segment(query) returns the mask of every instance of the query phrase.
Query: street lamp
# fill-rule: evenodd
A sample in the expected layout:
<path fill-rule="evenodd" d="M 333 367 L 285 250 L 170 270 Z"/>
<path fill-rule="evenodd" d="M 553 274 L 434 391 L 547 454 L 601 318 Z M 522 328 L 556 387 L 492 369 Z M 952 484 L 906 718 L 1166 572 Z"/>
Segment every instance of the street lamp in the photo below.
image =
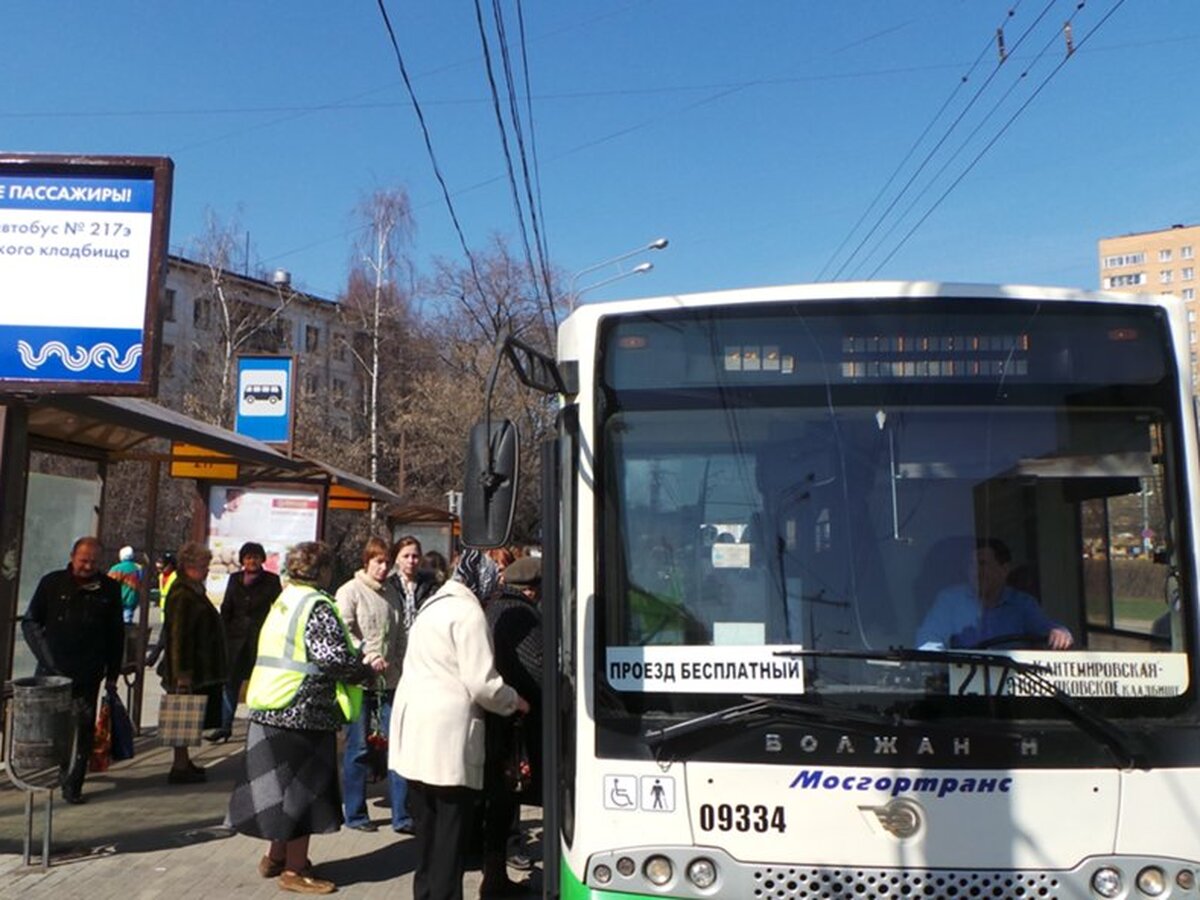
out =
<path fill-rule="evenodd" d="M 647 261 L 640 264 L 627 271 L 624 271 L 587 286 L 573 293 L 573 295 L 576 299 L 584 293 L 621 279 L 651 271 L 654 267 L 653 263 Z"/>
<path fill-rule="evenodd" d="M 670 241 L 664 237 L 660 237 L 645 245 L 581 269 L 573 275 L 570 282 L 571 286 L 572 307 L 579 296 L 586 292 L 628 276 L 645 273 L 653 269 L 653 264 L 648 262 L 640 264 L 627 271 L 622 271 L 615 275 L 588 286 L 580 290 L 575 289 L 578 281 L 582 276 L 602 268 L 619 263 L 631 257 L 646 252 L 665 249 Z"/>

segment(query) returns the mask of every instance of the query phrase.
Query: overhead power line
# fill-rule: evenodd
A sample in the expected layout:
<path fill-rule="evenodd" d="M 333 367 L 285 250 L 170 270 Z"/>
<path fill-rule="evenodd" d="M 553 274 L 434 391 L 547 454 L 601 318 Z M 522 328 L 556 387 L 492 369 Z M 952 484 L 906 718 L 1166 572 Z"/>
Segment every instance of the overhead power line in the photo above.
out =
<path fill-rule="evenodd" d="M 446 183 L 437 160 L 429 130 L 408 74 L 400 48 L 383 0 L 376 0 L 393 48 L 403 81 L 408 92 L 421 129 L 428 156 L 461 247 L 468 261 L 476 289 L 482 299 L 487 300 L 475 259 L 470 250 L 457 215 Z"/>
<path fill-rule="evenodd" d="M 839 279 L 898 204 L 930 162 L 999 74 L 1011 53 L 1016 50 L 1049 12 L 1058 0 L 1048 0 L 1041 12 L 1019 37 L 1010 52 L 1001 54 L 999 61 L 970 98 L 964 107 L 944 131 L 885 209 L 877 216 L 874 223 L 834 274 L 834 280 Z M 993 34 L 988 34 L 984 47 L 976 61 L 976 65 L 993 46 Z M 1006 18 L 1014 15 L 1020 4 L 1019 2 L 1008 11 Z M 969 72 L 960 82 L 960 87 L 969 76 Z M 1002 31 L 1003 24 L 996 31 Z"/>
<path fill-rule="evenodd" d="M 937 199 L 919 220 L 913 225 L 896 246 L 879 264 L 871 273 L 872 279 L 886 265 L 907 242 L 916 231 L 931 215 L 1004 134 L 1015 121 L 1084 44 L 1090 39 L 1125 2 L 1125 0 L 1117 0 L 1113 5 L 1070 51 L 1065 53 L 1057 66 L 1047 74 L 1021 106 L 1014 112 L 999 130 L 971 161 L 968 165 Z M 1084 0 L 1080 0 L 1076 8 L 1076 15 L 1084 5 Z"/>

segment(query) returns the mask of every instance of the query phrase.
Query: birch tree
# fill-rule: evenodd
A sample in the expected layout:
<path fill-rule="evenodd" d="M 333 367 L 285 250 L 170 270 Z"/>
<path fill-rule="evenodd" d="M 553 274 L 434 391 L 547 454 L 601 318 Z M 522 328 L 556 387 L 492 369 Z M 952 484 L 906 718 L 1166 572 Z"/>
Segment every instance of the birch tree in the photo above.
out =
<path fill-rule="evenodd" d="M 356 257 L 341 304 L 344 317 L 351 327 L 344 340 L 363 377 L 362 409 L 367 435 L 368 474 L 372 481 L 380 482 L 382 455 L 381 411 L 384 404 L 385 362 L 395 362 L 400 353 L 398 326 L 407 314 L 407 300 L 411 292 L 400 281 L 404 274 L 411 283 L 411 267 L 407 265 L 402 250 L 410 242 L 415 225 L 407 192 L 400 188 L 376 191 L 360 203 L 356 213 L 365 225 L 356 249 Z M 371 514 L 373 523 L 377 513 L 373 503 Z M 385 361 L 385 342 L 389 344 Z"/>

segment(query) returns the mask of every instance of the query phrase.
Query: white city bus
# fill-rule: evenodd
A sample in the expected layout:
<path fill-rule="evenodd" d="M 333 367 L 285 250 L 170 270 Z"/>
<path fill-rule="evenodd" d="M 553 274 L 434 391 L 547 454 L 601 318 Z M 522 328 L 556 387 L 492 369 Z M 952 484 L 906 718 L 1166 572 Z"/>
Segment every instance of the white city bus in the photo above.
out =
<path fill-rule="evenodd" d="M 923 283 L 852 283 L 793 286 L 583 305 L 562 324 L 554 362 L 511 340 L 506 349 L 525 382 L 559 394 L 558 432 L 544 456 L 547 651 L 545 850 L 549 897 L 890 898 L 925 897 L 1076 898 L 1200 897 L 1200 719 L 1197 701 L 1197 537 L 1191 514 L 1198 464 L 1185 312 L 1173 298 L 1088 293 L 1058 289 Z M 507 532 L 514 453 L 510 423 L 487 423 L 474 434 L 463 527 L 468 542 L 497 544 Z"/>

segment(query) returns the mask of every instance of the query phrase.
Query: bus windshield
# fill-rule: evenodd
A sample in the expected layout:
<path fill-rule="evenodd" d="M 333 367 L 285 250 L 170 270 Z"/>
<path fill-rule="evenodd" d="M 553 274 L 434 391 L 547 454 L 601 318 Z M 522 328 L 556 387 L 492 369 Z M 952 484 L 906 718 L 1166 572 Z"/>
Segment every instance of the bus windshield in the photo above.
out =
<path fill-rule="evenodd" d="M 1038 693 L 1016 676 L 988 679 L 967 665 L 885 664 L 844 652 L 969 649 L 1038 664 L 1062 691 L 1121 716 L 1182 702 L 1190 682 L 1181 593 L 1180 542 L 1189 540 L 1179 485 L 1179 388 L 1161 310 L 1131 305 L 988 302 L 944 299 L 837 306 L 817 303 L 689 309 L 612 318 L 601 327 L 598 402 L 599 527 L 609 553 L 599 561 L 598 648 L 607 688 L 628 708 L 694 713 L 720 693 L 913 698 L 913 702 L 954 704 L 980 692 L 1005 695 L 1015 704 Z"/>

